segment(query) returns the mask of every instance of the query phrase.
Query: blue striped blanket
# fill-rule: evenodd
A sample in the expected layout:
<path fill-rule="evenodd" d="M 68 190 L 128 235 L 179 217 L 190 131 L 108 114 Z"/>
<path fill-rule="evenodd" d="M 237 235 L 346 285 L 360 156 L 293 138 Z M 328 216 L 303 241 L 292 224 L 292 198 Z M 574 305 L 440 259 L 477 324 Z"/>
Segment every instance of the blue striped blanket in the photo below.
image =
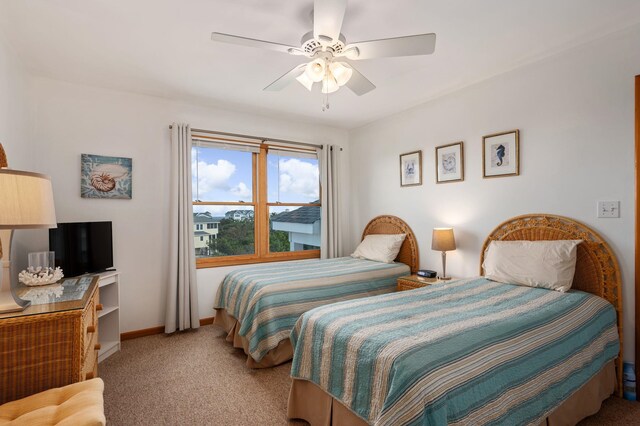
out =
<path fill-rule="evenodd" d="M 313 382 L 369 423 L 377 425 L 510 425 L 537 424 L 619 353 L 615 308 L 603 299 L 580 291 L 563 292 L 497 283 L 480 277 L 430 286 L 415 290 L 338 303 L 314 309 L 301 316 L 291 334 L 294 351 L 291 377 Z"/>
<path fill-rule="evenodd" d="M 323 260 L 316 259 L 273 264 L 267 264 L 239 269 L 227 275 L 217 292 L 214 308 L 224 309 L 240 323 L 238 334 L 246 338 L 249 344 L 249 354 L 254 360 L 259 361 L 282 341 L 289 339 L 290 332 L 301 314 L 313 308 L 335 302 L 388 293 L 395 289 L 397 277 L 411 273 L 409 267 L 401 263 L 389 264 L 347 257 Z"/>

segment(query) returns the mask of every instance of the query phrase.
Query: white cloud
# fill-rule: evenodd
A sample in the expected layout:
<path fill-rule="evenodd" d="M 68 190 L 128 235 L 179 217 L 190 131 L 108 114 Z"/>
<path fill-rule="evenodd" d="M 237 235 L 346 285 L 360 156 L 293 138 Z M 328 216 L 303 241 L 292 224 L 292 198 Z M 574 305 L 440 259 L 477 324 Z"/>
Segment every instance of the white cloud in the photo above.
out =
<path fill-rule="evenodd" d="M 202 195 L 215 189 L 227 190 L 229 189 L 229 185 L 228 181 L 236 170 L 236 165 L 224 159 L 220 159 L 215 163 L 208 163 L 204 161 L 200 161 L 196 165 L 195 160 L 192 165 L 193 171 L 193 182 L 195 184 L 197 174 L 197 187 L 201 199 Z M 196 189 L 194 184 L 194 193 Z M 195 192 L 193 196 L 197 196 Z M 197 166 L 197 173 L 196 175 L 196 168 Z"/>
<path fill-rule="evenodd" d="M 246 201 L 250 199 L 252 194 L 251 190 L 247 186 L 244 182 L 240 182 L 239 184 L 234 187 L 230 188 L 230 192 L 239 197 L 240 200 Z"/>
<path fill-rule="evenodd" d="M 309 199 L 308 201 L 312 201 L 319 198 L 319 173 L 318 166 L 307 162 L 302 161 L 296 158 L 284 160 L 280 160 L 279 166 L 280 172 L 280 192 L 295 195 L 299 195 Z"/>

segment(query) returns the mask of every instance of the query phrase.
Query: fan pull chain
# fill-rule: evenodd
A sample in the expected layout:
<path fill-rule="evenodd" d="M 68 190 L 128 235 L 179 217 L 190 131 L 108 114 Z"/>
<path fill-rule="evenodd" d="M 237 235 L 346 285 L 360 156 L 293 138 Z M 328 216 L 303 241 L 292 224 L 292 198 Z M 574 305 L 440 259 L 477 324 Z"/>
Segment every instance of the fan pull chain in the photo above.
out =
<path fill-rule="evenodd" d="M 323 94 L 322 101 L 322 111 L 324 112 L 329 109 L 330 105 L 329 104 L 329 95 L 328 93 L 322 93 L 322 89 L 321 88 L 321 93 Z M 324 80 L 325 78 L 325 83 L 322 88 L 328 87 L 328 73 L 325 73 Z"/>

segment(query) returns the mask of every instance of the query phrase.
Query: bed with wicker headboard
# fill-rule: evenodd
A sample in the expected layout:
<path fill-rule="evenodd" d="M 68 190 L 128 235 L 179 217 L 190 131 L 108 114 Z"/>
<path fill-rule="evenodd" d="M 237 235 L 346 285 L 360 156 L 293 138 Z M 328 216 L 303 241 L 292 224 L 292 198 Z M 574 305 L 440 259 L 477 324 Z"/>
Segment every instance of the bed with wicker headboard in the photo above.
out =
<path fill-rule="evenodd" d="M 622 384 L 623 338 L 622 291 L 621 276 L 617 259 L 610 247 L 598 233 L 587 226 L 575 220 L 562 216 L 547 214 L 529 214 L 512 218 L 498 225 L 489 235 L 484 242 L 480 256 L 480 274 L 483 275 L 482 266 L 486 249 L 491 241 L 504 241 L 525 240 L 530 241 L 553 240 L 580 240 L 584 241 L 578 245 L 576 267 L 572 288 L 594 294 L 610 302 L 616 308 L 620 343 L 620 354 L 616 362 L 616 372 L 618 380 L 618 393 L 621 394 Z"/>
<path fill-rule="evenodd" d="M 590 228 L 572 219 L 549 214 L 531 214 L 510 219 L 496 227 L 486 238 L 479 258 L 482 266 L 485 251 L 491 241 L 526 240 L 582 240 L 577 249 L 577 263 L 572 290 L 566 293 L 500 283 L 477 277 L 437 284 L 414 290 L 315 310 L 312 322 L 308 313 L 302 316 L 292 334 L 295 351 L 291 375 L 293 379 L 288 406 L 288 417 L 307 420 L 312 424 L 445 424 L 450 420 L 456 424 L 484 424 L 493 422 L 504 424 L 573 424 L 599 410 L 602 402 L 614 391 L 616 383 L 621 390 L 622 306 L 620 272 L 615 255 L 603 238 Z M 600 358 L 594 368 L 583 374 L 580 385 L 571 385 L 584 361 L 587 357 L 567 361 L 570 355 L 598 345 L 601 341 L 610 347 L 605 358 Z M 517 313 L 509 317 L 497 308 L 511 294 L 528 295 L 508 307 Z M 566 311 L 576 315 L 559 314 L 554 306 L 559 300 L 566 304 Z M 548 362 L 558 347 L 568 354 Z M 507 416 L 530 410 L 519 422 Z M 614 361 L 617 351 L 615 314 L 620 341 L 619 357 Z M 529 305 L 533 294 L 545 300 L 538 305 Z M 527 352 L 522 348 L 536 345 L 544 350 Z M 613 308 L 600 299 L 573 290 L 594 294 L 611 303 Z M 589 324 L 594 334 L 584 333 L 584 324 Z M 499 319 L 492 326 L 488 317 Z M 607 313 L 597 317 L 590 312 Z"/>
<path fill-rule="evenodd" d="M 226 276 L 218 290 L 214 306 L 216 313 L 214 323 L 223 327 L 227 332 L 227 340 L 247 353 L 247 365 L 255 369 L 278 365 L 292 358 L 292 349 L 289 338 L 290 331 L 301 314 L 314 308 L 332 303 L 392 292 L 395 290 L 398 277 L 418 271 L 418 248 L 415 236 L 408 225 L 398 217 L 385 215 L 374 218 L 365 227 L 362 238 L 375 234 L 405 234 L 406 236 L 394 263 L 384 263 L 349 257 L 322 260 L 318 259 L 252 266 L 236 270 Z"/>

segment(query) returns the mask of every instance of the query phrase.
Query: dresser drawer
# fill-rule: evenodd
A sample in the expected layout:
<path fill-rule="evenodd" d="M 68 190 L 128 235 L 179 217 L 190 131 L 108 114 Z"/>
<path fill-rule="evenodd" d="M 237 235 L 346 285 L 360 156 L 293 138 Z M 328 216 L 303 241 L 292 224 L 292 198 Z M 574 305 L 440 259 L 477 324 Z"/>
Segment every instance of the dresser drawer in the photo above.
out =
<path fill-rule="evenodd" d="M 81 374 L 80 381 L 88 380 L 97 377 L 97 357 L 98 351 L 92 347 L 87 353 L 81 370 Z"/>
<path fill-rule="evenodd" d="M 97 307 L 99 300 L 99 292 L 95 291 L 94 295 L 87 304 L 82 316 L 83 349 L 82 353 L 84 359 L 87 353 L 93 349 L 98 341 L 98 328 Z"/>

